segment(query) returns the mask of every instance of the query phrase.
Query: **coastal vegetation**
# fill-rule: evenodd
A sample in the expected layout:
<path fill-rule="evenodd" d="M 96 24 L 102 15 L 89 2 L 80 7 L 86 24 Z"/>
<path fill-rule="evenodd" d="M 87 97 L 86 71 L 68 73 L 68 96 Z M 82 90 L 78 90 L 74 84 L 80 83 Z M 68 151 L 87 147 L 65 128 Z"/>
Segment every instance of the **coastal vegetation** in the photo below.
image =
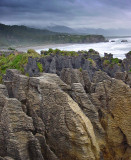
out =
<path fill-rule="evenodd" d="M 103 65 L 107 66 L 108 65 L 110 64 L 110 61 L 106 59 L 105 59 L 103 63 Z"/>
<path fill-rule="evenodd" d="M 7 56 L 5 51 L 5 55 L 3 51 L 2 54 L 0 56 L 0 83 L 2 82 L 2 78 L 5 73 L 6 75 L 6 70 L 9 69 L 16 69 L 20 71 L 24 74 L 28 76 L 28 73 L 25 73 L 24 68 L 28 62 L 28 58 L 30 57 L 35 58 L 41 59 L 39 58 L 46 57 L 52 55 L 70 56 L 72 57 L 73 56 L 79 56 L 79 54 L 83 54 L 84 53 L 88 54 L 88 51 L 81 51 L 77 52 L 73 51 L 63 51 L 58 49 L 54 49 L 50 48 L 49 50 L 45 51 L 41 51 L 41 54 L 37 53 L 34 49 L 28 49 L 27 53 L 18 53 L 17 51 L 13 50 L 15 52 L 8 53 L 8 55 Z M 43 72 L 43 68 L 41 63 L 39 62 L 37 62 L 37 66 L 40 72 Z M 95 62 L 93 60 L 89 59 L 89 62 L 90 60 L 91 64 L 94 64 Z M 79 69 L 82 71 L 82 68 Z"/>
<path fill-rule="evenodd" d="M 7 56 L 4 54 L 0 56 L 0 82 L 2 82 L 2 78 L 4 74 L 5 74 L 7 69 L 15 69 L 20 70 L 23 74 L 27 74 L 25 73 L 24 72 L 24 68 L 25 66 L 28 62 L 28 58 L 30 57 L 34 58 L 39 57 L 41 56 L 34 50 L 31 49 L 26 52 L 28 53 L 16 54 L 17 55 L 11 54 Z M 38 69 L 39 67 L 40 71 L 42 71 L 41 67 L 38 63 Z"/>
<path fill-rule="evenodd" d="M 111 60 L 112 64 L 118 64 L 119 63 L 119 59 L 117 58 L 112 58 Z"/>
<path fill-rule="evenodd" d="M 56 55 L 69 56 L 78 56 L 79 54 L 79 52 L 73 51 L 67 51 L 56 49 L 51 49 L 50 47 L 50 49 L 46 51 L 44 50 L 41 51 L 41 55 L 45 56 L 49 55 L 53 54 L 51 55 Z"/>
<path fill-rule="evenodd" d="M 81 73 L 83 69 L 80 67 L 79 70 Z"/>
<path fill-rule="evenodd" d="M 89 60 L 91 64 L 93 67 L 96 67 L 96 64 L 94 60 L 90 58 L 88 58 L 88 62 Z"/>
<path fill-rule="evenodd" d="M 43 72 L 43 67 L 41 63 L 39 62 L 37 62 L 37 66 L 40 72 Z"/>
<path fill-rule="evenodd" d="M 103 65 L 106 66 L 110 65 L 111 67 L 116 64 L 119 66 L 121 65 L 121 62 L 120 64 L 121 60 L 117 58 L 112 58 L 109 60 L 110 59 L 106 59 L 103 61 Z"/>

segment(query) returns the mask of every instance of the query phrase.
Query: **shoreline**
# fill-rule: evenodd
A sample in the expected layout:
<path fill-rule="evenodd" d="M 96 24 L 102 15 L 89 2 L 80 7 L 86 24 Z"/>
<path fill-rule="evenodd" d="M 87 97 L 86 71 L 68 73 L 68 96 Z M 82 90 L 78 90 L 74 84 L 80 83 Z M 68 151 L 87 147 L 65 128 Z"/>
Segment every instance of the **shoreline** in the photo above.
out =
<path fill-rule="evenodd" d="M 52 48 L 63 47 L 72 45 L 75 43 L 67 43 L 65 44 L 46 44 L 34 46 L 30 46 L 24 47 L 25 46 L 21 47 L 17 47 L 15 48 L 16 50 L 25 52 L 26 51 L 29 49 L 40 50 L 48 48 Z"/>

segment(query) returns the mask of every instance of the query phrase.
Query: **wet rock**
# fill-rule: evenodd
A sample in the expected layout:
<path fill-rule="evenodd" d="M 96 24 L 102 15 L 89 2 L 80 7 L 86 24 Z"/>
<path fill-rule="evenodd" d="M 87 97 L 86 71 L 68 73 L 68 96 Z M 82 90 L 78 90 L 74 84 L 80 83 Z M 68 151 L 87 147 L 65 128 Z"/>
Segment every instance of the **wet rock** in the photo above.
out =
<path fill-rule="evenodd" d="M 121 40 L 121 42 L 129 42 L 126 40 Z"/>

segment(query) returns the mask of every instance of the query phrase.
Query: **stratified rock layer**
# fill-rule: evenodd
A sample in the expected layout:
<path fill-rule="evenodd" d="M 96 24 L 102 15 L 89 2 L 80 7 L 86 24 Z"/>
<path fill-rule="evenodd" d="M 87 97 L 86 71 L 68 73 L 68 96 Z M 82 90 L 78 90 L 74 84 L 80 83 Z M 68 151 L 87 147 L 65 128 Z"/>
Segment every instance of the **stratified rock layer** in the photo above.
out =
<path fill-rule="evenodd" d="M 44 73 L 37 77 L 27 77 L 21 74 L 16 70 L 7 70 L 7 73 L 4 78 L 5 85 L 0 85 L 0 159 L 5 160 L 121 160 L 119 159 L 127 160 L 131 160 L 131 127 L 130 123 L 131 119 L 131 88 L 123 82 L 110 77 L 105 72 L 97 71 L 91 79 L 87 71 L 67 68 L 62 70 L 61 75 L 61 80 L 56 74 Z M 120 79 L 119 77 L 124 77 L 119 74 L 115 75 Z"/>

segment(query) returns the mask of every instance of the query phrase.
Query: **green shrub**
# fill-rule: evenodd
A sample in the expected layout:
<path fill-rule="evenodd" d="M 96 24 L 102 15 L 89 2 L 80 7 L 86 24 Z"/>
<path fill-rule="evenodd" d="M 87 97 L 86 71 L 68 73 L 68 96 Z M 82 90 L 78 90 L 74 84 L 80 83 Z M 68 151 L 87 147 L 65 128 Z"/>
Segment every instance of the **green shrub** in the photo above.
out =
<path fill-rule="evenodd" d="M 37 62 L 37 65 L 40 72 L 43 72 L 43 67 L 41 63 L 39 62 Z"/>
<path fill-rule="evenodd" d="M 24 67 L 28 62 L 28 57 L 30 57 L 30 54 L 24 53 L 22 54 L 16 54 L 18 55 L 11 54 L 5 57 L 6 56 L 2 55 L 0 57 L 0 84 L 2 81 L 3 74 L 5 74 L 7 69 L 15 69 L 20 70 L 24 75 Z"/>
<path fill-rule="evenodd" d="M 117 58 L 112 58 L 111 61 L 113 64 L 118 64 L 119 63 L 119 59 Z"/>
<path fill-rule="evenodd" d="M 39 54 L 33 49 L 28 49 L 27 52 L 29 54 L 33 54 L 31 53 L 37 54 L 35 53 Z"/>
<path fill-rule="evenodd" d="M 51 54 L 47 51 L 43 50 L 41 52 L 41 56 L 44 57 L 48 55 L 49 55 Z"/>
<path fill-rule="evenodd" d="M 87 54 L 88 56 L 88 51 L 84 50 L 80 50 L 76 53 L 81 54 Z"/>
<path fill-rule="evenodd" d="M 81 68 L 79 68 L 79 70 L 81 73 L 83 69 Z"/>
<path fill-rule="evenodd" d="M 40 57 L 40 54 L 38 53 L 33 49 L 29 49 L 27 52 L 27 57 L 32 57 L 33 58 Z"/>
<path fill-rule="evenodd" d="M 131 67 L 129 71 L 130 73 L 131 71 Z"/>
<path fill-rule="evenodd" d="M 96 67 L 96 63 L 93 59 L 89 58 L 88 57 L 88 61 L 90 61 L 92 66 L 95 68 Z"/>
<path fill-rule="evenodd" d="M 109 65 L 110 63 L 110 61 L 108 60 L 104 60 L 103 65 Z"/>
<path fill-rule="evenodd" d="M 118 63 L 118 66 L 121 66 L 121 63 Z"/>
<path fill-rule="evenodd" d="M 94 50 L 93 49 L 89 49 L 89 52 L 94 52 Z"/>
<path fill-rule="evenodd" d="M 29 77 L 29 73 L 24 74 L 28 77 Z"/>
<path fill-rule="evenodd" d="M 53 53 L 54 50 L 51 48 L 49 48 L 48 52 L 51 53 Z"/>
<path fill-rule="evenodd" d="M 23 72 L 24 72 L 24 65 L 28 62 L 28 58 L 27 54 L 21 54 L 15 55 L 11 54 L 11 55 L 4 57 L 6 56 L 0 56 L 0 71 L 3 75 L 4 74 L 6 73 L 6 69 L 17 69 Z"/>
<path fill-rule="evenodd" d="M 0 85 L 2 82 L 2 75 L 0 75 Z"/>
<path fill-rule="evenodd" d="M 53 52 L 54 54 L 58 54 L 61 53 L 61 50 L 60 50 L 56 48 Z"/>
<path fill-rule="evenodd" d="M 79 55 L 78 52 L 72 51 L 67 51 L 56 49 L 54 49 L 54 50 L 50 48 L 48 51 L 43 50 L 41 51 L 41 55 L 45 56 L 53 54 L 56 55 L 69 56 L 78 56 Z"/>

